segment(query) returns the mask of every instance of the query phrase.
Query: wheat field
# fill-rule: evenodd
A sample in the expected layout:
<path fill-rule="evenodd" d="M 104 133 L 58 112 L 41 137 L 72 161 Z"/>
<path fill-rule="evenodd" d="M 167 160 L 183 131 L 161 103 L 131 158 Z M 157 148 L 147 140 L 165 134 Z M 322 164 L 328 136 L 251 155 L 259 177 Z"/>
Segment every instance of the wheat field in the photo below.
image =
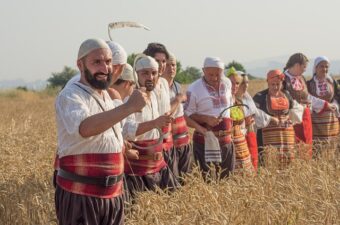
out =
<path fill-rule="evenodd" d="M 130 212 L 126 217 L 126 224 L 232 224 L 283 224 L 287 225 L 296 224 L 340 224 L 340 173 L 339 154 L 329 152 L 327 146 L 319 145 L 323 152 L 322 157 L 309 161 L 297 158 L 287 170 L 279 170 L 271 149 L 267 149 L 267 156 L 271 163 L 266 168 L 262 168 L 256 177 L 233 176 L 225 180 L 212 179 L 209 183 L 204 182 L 197 169 L 185 179 L 186 185 L 174 193 L 168 194 L 161 191 L 154 193 L 147 192 L 139 195 Z M 51 180 L 53 169 L 53 164 L 56 148 L 56 131 L 54 105 L 54 96 L 45 92 L 29 92 L 13 90 L 0 93 L 0 199 L 0 224 L 6 225 L 11 224 L 57 224 L 54 211 L 54 190 Z M 250 93 L 253 94 L 265 86 L 264 81 L 251 81 Z"/>

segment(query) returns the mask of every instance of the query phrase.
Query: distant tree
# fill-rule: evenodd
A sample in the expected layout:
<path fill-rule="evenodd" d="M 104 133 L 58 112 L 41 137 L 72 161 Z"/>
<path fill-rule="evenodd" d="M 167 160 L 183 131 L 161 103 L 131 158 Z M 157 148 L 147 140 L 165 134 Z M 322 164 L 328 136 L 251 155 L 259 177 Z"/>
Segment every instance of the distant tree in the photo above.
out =
<path fill-rule="evenodd" d="M 176 74 L 179 74 L 183 69 L 182 70 L 182 65 L 180 61 L 178 59 L 176 63 L 176 69 L 177 67 L 176 72 Z"/>
<path fill-rule="evenodd" d="M 174 79 L 178 82 L 183 84 L 187 84 L 191 83 L 196 80 L 200 78 L 201 76 L 201 70 L 195 67 L 186 67 L 186 69 L 184 70 L 179 71 Z"/>
<path fill-rule="evenodd" d="M 227 66 L 225 66 L 225 69 L 230 69 L 228 68 L 234 67 L 236 71 L 244 71 L 242 72 L 246 73 L 246 70 L 242 64 L 234 60 L 233 61 L 227 64 Z M 252 75 L 248 73 L 247 75 L 250 80 L 257 79 L 258 79 L 257 77 L 253 76 Z"/>
<path fill-rule="evenodd" d="M 56 87 L 63 87 L 77 72 L 78 71 L 70 67 L 66 66 L 65 66 L 63 70 L 64 71 L 53 73 L 52 72 L 52 77 L 51 77 L 47 80 L 49 84 L 48 86 L 51 87 L 55 88 Z"/>
<path fill-rule="evenodd" d="M 243 65 L 240 63 L 234 60 L 232 62 L 228 63 L 226 67 L 224 68 L 226 69 L 230 69 L 228 68 L 233 67 L 238 71 L 242 71 L 246 73 L 246 71 Z"/>
<path fill-rule="evenodd" d="M 127 63 L 130 64 L 132 66 L 133 66 L 135 58 L 136 58 L 137 54 L 133 53 L 129 55 L 128 54 Z"/>
<path fill-rule="evenodd" d="M 28 88 L 25 86 L 19 86 L 15 89 L 23 91 L 28 91 Z"/>

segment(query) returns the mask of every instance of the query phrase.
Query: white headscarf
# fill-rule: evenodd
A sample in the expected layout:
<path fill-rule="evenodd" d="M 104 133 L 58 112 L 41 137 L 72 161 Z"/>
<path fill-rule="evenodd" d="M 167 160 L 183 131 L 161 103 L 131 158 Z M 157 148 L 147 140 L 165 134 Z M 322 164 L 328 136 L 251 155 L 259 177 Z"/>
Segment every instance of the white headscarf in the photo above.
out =
<path fill-rule="evenodd" d="M 313 78 L 316 84 L 316 91 L 318 96 L 323 96 L 330 92 L 330 88 L 327 82 L 328 81 L 331 83 L 333 83 L 333 78 L 328 74 L 326 74 L 325 80 L 321 81 L 316 77 L 316 68 L 321 62 L 325 61 L 329 63 L 330 63 L 329 59 L 325 56 L 319 56 L 314 60 L 313 73 Z"/>
<path fill-rule="evenodd" d="M 317 57 L 314 61 L 313 72 L 313 76 L 316 72 L 316 68 L 320 62 L 321 63 L 323 61 L 325 61 L 329 63 L 330 63 L 329 59 L 325 56 L 321 56 Z"/>

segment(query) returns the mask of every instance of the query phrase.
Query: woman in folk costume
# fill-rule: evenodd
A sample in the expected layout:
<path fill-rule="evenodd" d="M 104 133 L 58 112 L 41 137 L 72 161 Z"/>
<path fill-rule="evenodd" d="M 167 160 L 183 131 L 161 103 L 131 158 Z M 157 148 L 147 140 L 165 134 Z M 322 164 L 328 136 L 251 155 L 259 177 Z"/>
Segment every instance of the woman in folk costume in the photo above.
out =
<path fill-rule="evenodd" d="M 321 56 L 316 58 L 314 62 L 313 73 L 313 78 L 307 82 L 308 90 L 311 95 L 319 98 L 324 100 L 328 103 L 332 103 L 338 107 L 338 103 L 336 99 L 338 98 L 337 93 L 338 93 L 336 81 L 328 74 L 329 62 L 328 58 L 324 56 Z M 324 110 L 318 113 L 313 111 L 312 114 L 313 140 L 327 142 L 334 145 L 339 134 L 338 110 L 334 111 L 330 110 Z M 334 146 L 332 149 L 336 148 Z"/>
<path fill-rule="evenodd" d="M 130 193 L 134 196 L 137 191 L 154 190 L 156 186 L 157 186 L 163 189 L 176 187 L 176 180 L 166 163 L 163 157 L 163 143 L 160 137 L 162 127 L 167 126 L 171 121 L 170 115 L 159 115 L 157 99 L 153 90 L 156 84 L 156 79 L 158 76 L 158 63 L 151 57 L 143 55 L 139 55 L 135 60 L 135 68 L 138 78 L 137 84 L 146 89 L 149 101 L 142 111 L 132 114 L 127 118 L 123 128 L 123 137 L 127 140 L 132 142 L 136 150 L 138 150 L 136 157 L 127 158 L 125 162 L 125 171 L 127 183 Z"/>
<path fill-rule="evenodd" d="M 249 85 L 249 81 L 248 77 L 244 72 L 240 71 L 235 71 L 238 75 L 242 76 L 242 81 L 236 94 L 236 98 L 246 105 L 243 108 L 245 116 L 244 131 L 248 146 L 251 156 L 252 163 L 254 167 L 255 171 L 257 171 L 258 165 L 258 149 L 256 133 L 256 128 L 262 128 L 267 126 L 271 120 L 276 120 L 256 107 L 254 101 L 250 95 L 247 91 Z M 230 68 L 228 74 L 232 74 L 233 68 Z"/>
<path fill-rule="evenodd" d="M 224 81 L 223 78 L 224 63 L 217 57 L 206 57 L 204 61 L 203 72 L 203 77 L 197 80 L 190 85 L 187 91 L 187 100 L 184 106 L 185 114 L 205 129 L 195 129 L 193 136 L 193 150 L 195 159 L 198 163 L 203 172 L 203 176 L 209 174 L 209 172 L 222 170 L 220 176 L 222 178 L 227 176 L 234 170 L 235 160 L 235 154 L 231 137 L 232 122 L 229 116 L 229 111 L 228 111 L 222 115 L 221 114 L 226 107 L 232 106 L 231 85 L 230 80 Z M 215 172 L 211 175 L 215 176 Z"/>
<path fill-rule="evenodd" d="M 254 174 L 254 167 L 251 160 L 251 157 L 246 138 L 246 130 L 242 129 L 245 125 L 245 114 L 242 99 L 237 98 L 236 94 L 237 94 L 239 87 L 243 80 L 241 76 L 235 72 L 229 72 L 228 76 L 232 84 L 232 94 L 234 107 L 230 109 L 230 116 L 233 121 L 233 142 L 235 150 L 236 161 L 235 162 L 235 172 L 238 173 L 250 174 Z M 235 105 L 241 105 L 236 107 Z"/>
<path fill-rule="evenodd" d="M 295 135 L 293 126 L 293 122 L 302 122 L 303 107 L 293 100 L 293 99 L 288 92 L 282 89 L 282 85 L 285 75 L 279 70 L 270 70 L 267 75 L 268 89 L 261 91 L 254 96 L 254 100 L 257 107 L 266 113 L 278 119 L 279 123 L 270 123 L 268 127 L 260 129 L 257 132 L 258 142 L 259 146 L 272 146 L 276 148 L 278 152 L 278 160 L 280 168 L 284 168 L 291 162 L 294 157 Z"/>
<path fill-rule="evenodd" d="M 176 74 L 177 65 L 176 64 L 176 59 L 173 54 L 169 53 L 169 58 L 167 62 L 165 71 L 162 77 L 163 77 L 168 81 L 170 92 L 171 103 L 175 102 L 176 106 L 172 114 L 174 119 L 171 124 L 172 128 L 172 133 L 174 145 L 174 154 L 176 154 L 175 158 L 177 162 L 175 167 L 173 169 L 174 174 L 180 178 L 186 173 L 190 172 L 191 166 L 190 168 L 191 163 L 192 147 L 190 140 L 189 130 L 187 125 L 186 120 L 190 120 L 190 118 L 185 118 L 182 102 L 186 101 L 186 95 L 181 92 L 181 86 L 178 82 L 174 81 Z"/>
<path fill-rule="evenodd" d="M 302 123 L 294 125 L 294 128 L 297 142 L 303 143 L 307 144 L 306 148 L 307 152 L 300 152 L 302 156 L 307 158 L 311 158 L 312 154 L 312 129 L 311 114 L 310 110 L 314 111 L 315 113 L 319 113 L 325 110 L 330 110 L 334 111 L 336 108 L 333 104 L 329 104 L 324 100 L 316 97 L 309 94 L 307 86 L 305 79 L 302 74 L 305 72 L 308 61 L 307 57 L 301 53 L 294 53 L 289 59 L 284 69 L 285 79 L 283 83 L 284 89 L 288 91 L 292 97 L 296 101 L 304 106 L 304 110 L 303 119 Z"/>

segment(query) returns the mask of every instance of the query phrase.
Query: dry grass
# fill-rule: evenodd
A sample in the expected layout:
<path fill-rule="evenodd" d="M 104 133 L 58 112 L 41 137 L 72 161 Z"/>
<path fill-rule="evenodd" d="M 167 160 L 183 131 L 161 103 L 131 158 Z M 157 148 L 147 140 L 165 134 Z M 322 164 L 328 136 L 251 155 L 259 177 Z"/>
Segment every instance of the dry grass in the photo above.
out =
<path fill-rule="evenodd" d="M 320 160 L 306 161 L 298 159 L 287 169 L 279 171 L 273 149 L 267 149 L 271 162 L 266 168 L 262 168 L 257 177 L 250 177 L 234 176 L 227 180 L 217 181 L 213 180 L 207 185 L 197 170 L 186 179 L 187 184 L 178 191 L 170 195 L 161 192 L 157 194 L 151 192 L 140 195 L 128 218 L 127 224 L 217 224 L 290 224 L 340 224 L 340 173 L 339 158 L 324 157 Z"/>
<path fill-rule="evenodd" d="M 53 189 L 51 183 L 51 174 L 53 170 L 53 157 L 55 153 L 56 145 L 56 134 L 54 110 L 53 104 L 54 98 L 42 97 L 35 93 L 27 92 L 14 91 L 8 94 L 10 92 L 1 93 L 0 102 L 0 153 L 0 218 L 1 224 L 55 224 L 54 207 L 53 199 L 54 195 Z"/>
<path fill-rule="evenodd" d="M 141 194 L 132 212 L 127 218 L 126 224 L 340 224 L 340 174 L 338 157 L 323 157 L 322 159 L 306 162 L 302 160 L 296 160 L 292 167 L 284 171 L 278 171 L 274 161 L 266 169 L 262 169 L 260 175 L 254 178 L 235 176 L 230 179 L 217 182 L 213 181 L 208 184 L 204 183 L 197 170 L 187 178 L 187 185 L 171 195 L 164 194 L 146 193 Z M 54 209 L 54 190 L 51 183 L 51 178 L 53 170 L 53 163 L 56 147 L 56 133 L 54 107 L 54 98 L 37 93 L 15 91 L 10 94 L 0 93 L 0 184 L 0 224 L 56 224 Z M 258 81 L 258 88 L 264 84 Z M 259 90 L 250 90 L 251 94 Z"/>

